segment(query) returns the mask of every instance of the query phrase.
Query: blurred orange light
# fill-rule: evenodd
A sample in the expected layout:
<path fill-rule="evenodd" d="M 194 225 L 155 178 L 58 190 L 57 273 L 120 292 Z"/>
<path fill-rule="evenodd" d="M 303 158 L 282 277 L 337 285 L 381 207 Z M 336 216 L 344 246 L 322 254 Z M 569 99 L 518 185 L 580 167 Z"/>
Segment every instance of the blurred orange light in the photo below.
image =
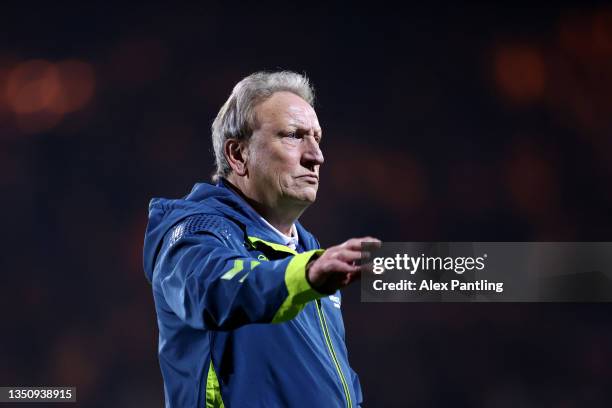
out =
<path fill-rule="evenodd" d="M 589 15 L 568 15 L 561 19 L 559 25 L 559 42 L 562 48 L 571 55 L 584 60 L 596 59 L 612 55 L 612 10 L 601 10 Z"/>
<path fill-rule="evenodd" d="M 8 77 L 5 94 L 9 105 L 16 114 L 37 112 L 48 107 L 60 93 L 61 87 L 58 71 L 56 67 L 48 61 L 40 60 L 31 60 L 20 64 L 12 70 Z"/>
<path fill-rule="evenodd" d="M 4 103 L 15 115 L 15 125 L 22 133 L 36 133 L 50 129 L 54 127 L 61 122 L 65 114 L 76 111 L 84 107 L 94 95 L 95 83 L 94 71 L 91 65 L 85 62 L 76 60 L 66 60 L 56 64 L 40 59 L 22 62 L 8 72 L 4 87 L 0 75 L 0 91 L 5 99 Z M 3 101 L 0 97 L 0 109 Z"/>
<path fill-rule="evenodd" d="M 69 60 L 58 63 L 56 66 L 58 72 L 61 85 L 61 89 L 56 96 L 48 108 L 54 112 L 63 114 L 73 112 L 82 108 L 93 97 L 95 86 L 95 81 L 94 72 L 92 66 L 88 63 L 76 60 Z"/>
<path fill-rule="evenodd" d="M 542 57 L 538 50 L 533 47 L 525 46 L 507 46 L 499 49 L 496 54 L 495 59 L 495 77 L 497 85 L 502 94 L 511 101 L 517 103 L 530 103 L 542 97 L 545 89 L 545 82 L 546 78 L 545 65 Z"/>

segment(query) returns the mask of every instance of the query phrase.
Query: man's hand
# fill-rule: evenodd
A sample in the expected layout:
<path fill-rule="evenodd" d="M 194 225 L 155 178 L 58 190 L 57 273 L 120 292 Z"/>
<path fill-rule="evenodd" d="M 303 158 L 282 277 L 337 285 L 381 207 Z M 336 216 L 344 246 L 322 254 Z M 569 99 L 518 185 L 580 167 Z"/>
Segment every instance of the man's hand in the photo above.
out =
<path fill-rule="evenodd" d="M 307 267 L 307 278 L 313 288 L 319 292 L 325 294 L 332 294 L 337 290 L 348 285 L 359 278 L 361 274 L 361 266 L 355 263 L 361 259 L 361 244 L 365 242 L 369 242 L 380 244 L 381 241 L 372 237 L 363 237 L 361 238 L 353 238 L 339 245 L 328 248 L 320 257 L 310 263 Z"/>

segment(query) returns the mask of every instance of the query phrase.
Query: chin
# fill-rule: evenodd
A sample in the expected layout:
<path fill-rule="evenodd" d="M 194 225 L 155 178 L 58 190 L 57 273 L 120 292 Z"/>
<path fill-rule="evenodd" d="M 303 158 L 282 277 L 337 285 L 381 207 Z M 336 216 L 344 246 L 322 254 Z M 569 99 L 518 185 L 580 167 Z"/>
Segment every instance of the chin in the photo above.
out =
<path fill-rule="evenodd" d="M 317 193 L 316 189 L 309 189 L 298 192 L 297 192 L 290 197 L 295 201 L 298 201 L 302 203 L 310 204 L 314 202 L 316 199 Z"/>
<path fill-rule="evenodd" d="M 305 189 L 305 191 L 303 193 L 305 201 L 307 201 L 311 203 L 315 201 L 317 196 L 317 192 L 318 188 L 316 187 L 312 187 Z"/>

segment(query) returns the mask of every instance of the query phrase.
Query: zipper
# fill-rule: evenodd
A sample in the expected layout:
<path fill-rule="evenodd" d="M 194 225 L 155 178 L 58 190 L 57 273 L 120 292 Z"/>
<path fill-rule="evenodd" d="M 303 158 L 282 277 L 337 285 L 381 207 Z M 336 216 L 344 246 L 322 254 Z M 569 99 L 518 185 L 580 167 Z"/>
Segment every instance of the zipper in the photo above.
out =
<path fill-rule="evenodd" d="M 351 398 L 349 388 L 334 350 L 320 299 L 316 299 L 315 301 L 319 319 L 327 346 L 341 382 L 347 403 L 347 408 L 351 408 L 353 407 Z M 255 249 L 259 243 L 268 247 L 274 251 L 288 253 L 295 256 L 297 252 L 286 246 L 269 242 L 257 237 L 248 236 L 247 240 L 251 247 Z"/>
<path fill-rule="evenodd" d="M 329 351 L 335 366 L 342 384 L 346 399 L 348 408 L 352 408 L 352 403 L 348 386 L 344 376 L 340 365 L 335 353 L 323 311 L 320 299 L 316 299 L 316 305 L 318 314 L 325 340 Z"/>

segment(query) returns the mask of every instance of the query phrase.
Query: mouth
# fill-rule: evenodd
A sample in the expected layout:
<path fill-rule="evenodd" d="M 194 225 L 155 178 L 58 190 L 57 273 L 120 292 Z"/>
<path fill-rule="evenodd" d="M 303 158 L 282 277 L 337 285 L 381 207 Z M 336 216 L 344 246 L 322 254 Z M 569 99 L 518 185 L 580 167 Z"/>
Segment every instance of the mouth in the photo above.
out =
<path fill-rule="evenodd" d="M 303 175 L 298 177 L 298 179 L 302 179 L 309 183 L 314 184 L 318 184 L 319 180 L 319 178 L 318 176 L 313 174 L 308 174 L 310 175 Z"/>

